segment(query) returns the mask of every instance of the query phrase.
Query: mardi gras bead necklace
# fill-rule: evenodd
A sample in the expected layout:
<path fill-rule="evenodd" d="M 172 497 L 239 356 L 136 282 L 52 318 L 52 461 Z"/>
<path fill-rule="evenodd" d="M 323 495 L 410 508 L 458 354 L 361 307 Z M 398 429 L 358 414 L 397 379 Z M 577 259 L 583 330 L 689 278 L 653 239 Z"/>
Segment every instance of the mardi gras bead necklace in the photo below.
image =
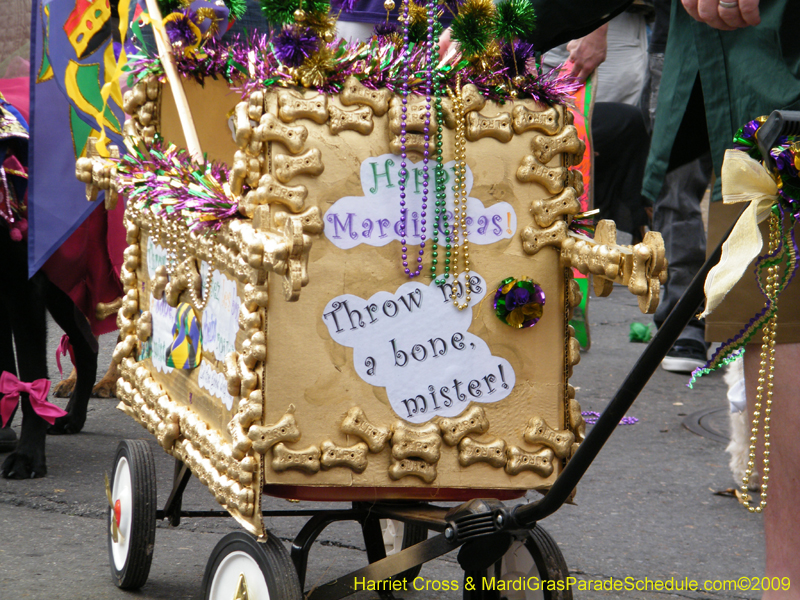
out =
<path fill-rule="evenodd" d="M 426 96 L 427 100 L 425 116 L 424 135 L 423 172 L 423 193 L 420 217 L 421 227 L 421 235 L 420 248 L 418 252 L 416 270 L 412 272 L 408 262 L 407 231 L 407 224 L 406 187 L 408 180 L 406 137 L 407 133 L 407 118 L 409 87 L 409 70 L 410 54 L 409 31 L 410 20 L 409 15 L 409 6 L 410 0 L 406 0 L 403 4 L 403 66 L 402 75 L 403 81 L 401 91 L 402 102 L 401 113 L 401 165 L 399 185 L 400 195 L 400 230 L 402 250 L 402 263 L 406 274 L 411 278 L 415 277 L 422 272 L 422 265 L 426 236 L 426 216 L 428 193 L 429 128 L 431 111 L 430 98 L 431 88 L 430 79 L 426 80 Z M 426 53 L 427 63 L 430 64 L 431 54 L 431 46 L 426 44 Z"/>
<path fill-rule="evenodd" d="M 446 208 L 446 175 L 443 164 L 442 142 L 443 138 L 443 120 L 441 80 L 442 76 L 440 70 L 431 68 L 429 72 L 432 76 L 432 81 L 434 93 L 434 105 L 436 117 L 436 128 L 435 205 L 435 219 L 433 229 L 431 250 L 432 254 L 431 265 L 431 277 L 437 285 L 444 285 L 450 272 L 451 240 Z M 431 0 L 428 5 L 429 38 L 433 37 L 432 41 L 433 49 L 432 56 L 436 58 L 439 54 L 438 40 L 441 30 L 441 25 L 435 17 L 435 1 Z M 444 270 L 441 278 L 437 279 L 437 270 L 439 251 L 439 233 L 442 229 L 445 237 L 445 249 Z"/>
<path fill-rule="evenodd" d="M 461 79 L 458 75 L 455 90 L 447 87 L 447 92 L 453 102 L 453 109 L 456 122 L 454 182 L 453 190 L 454 194 L 454 214 L 452 235 L 453 239 L 453 256 L 452 265 L 453 283 L 451 296 L 454 306 L 460 310 L 466 309 L 469 305 L 471 297 L 469 258 L 469 245 L 466 220 L 467 212 L 466 161 L 465 108 L 461 91 Z M 460 256 L 463 256 L 463 272 L 465 276 L 465 301 L 462 305 L 457 302 Z M 459 244 L 459 235 L 463 241 L 460 248 Z"/>
<path fill-rule="evenodd" d="M 760 364 L 752 422 L 748 461 L 741 485 L 741 503 L 752 513 L 761 513 L 767 504 L 767 495 L 770 467 L 770 423 L 774 382 L 775 358 L 775 343 L 777 332 L 777 306 L 780 274 L 776 265 L 770 265 L 767 269 L 765 289 L 768 298 L 775 308 L 775 312 L 763 328 Z M 765 391 L 766 395 L 763 420 L 764 438 L 763 462 L 761 469 L 762 482 L 759 504 L 752 507 L 748 487 L 755 466 L 756 452 L 756 443 Z M 773 212 L 770 216 L 770 229 L 769 254 L 775 253 L 780 243 L 780 218 Z"/>

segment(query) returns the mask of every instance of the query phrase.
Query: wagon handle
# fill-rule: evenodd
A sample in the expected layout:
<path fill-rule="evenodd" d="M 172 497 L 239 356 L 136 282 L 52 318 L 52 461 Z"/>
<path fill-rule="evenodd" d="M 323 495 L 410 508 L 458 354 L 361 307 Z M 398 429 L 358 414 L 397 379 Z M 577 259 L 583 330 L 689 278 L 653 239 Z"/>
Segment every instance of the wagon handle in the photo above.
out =
<path fill-rule="evenodd" d="M 787 135 L 800 135 L 800 111 L 783 111 L 775 110 L 770 115 L 766 121 L 758 128 L 757 139 L 758 147 L 765 165 L 769 172 L 773 172 L 776 167 L 775 161 L 771 155 L 770 150 L 775 144 L 780 136 Z"/>
<path fill-rule="evenodd" d="M 667 318 L 639 358 L 609 404 L 545 496 L 534 503 L 516 506 L 512 512 L 513 520 L 522 528 L 530 528 L 538 521 L 554 513 L 567 499 L 601 449 L 675 342 L 686 325 L 696 313 L 704 298 L 704 285 L 707 274 L 719 261 L 723 244 L 733 228 L 733 223 L 714 251 L 707 259 Z"/>

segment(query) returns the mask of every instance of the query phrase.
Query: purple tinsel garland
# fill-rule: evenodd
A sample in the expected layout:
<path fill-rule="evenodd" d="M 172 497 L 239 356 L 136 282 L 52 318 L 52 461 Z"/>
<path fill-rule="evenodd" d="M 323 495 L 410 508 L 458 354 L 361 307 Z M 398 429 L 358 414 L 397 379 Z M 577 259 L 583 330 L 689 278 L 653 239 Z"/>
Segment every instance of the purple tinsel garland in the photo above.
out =
<path fill-rule="evenodd" d="M 275 57 L 284 64 L 290 67 L 299 67 L 303 62 L 307 58 L 317 49 L 319 39 L 312 29 L 308 28 L 292 27 L 284 26 L 281 32 L 275 36 L 272 43 Z"/>
<path fill-rule="evenodd" d="M 231 87 L 244 95 L 255 89 L 289 85 L 293 77 L 288 71 L 291 67 L 280 60 L 275 44 L 281 33 L 272 36 L 253 34 L 246 37 L 235 36 L 231 43 L 223 43 L 214 39 L 208 40 L 196 53 L 176 54 L 177 67 L 182 76 L 202 82 L 208 77 L 223 77 Z M 570 95 L 582 86 L 580 81 L 557 69 L 544 72 L 531 68 L 533 61 L 528 58 L 526 76 L 510 78 L 514 71 L 501 64 L 497 70 L 480 71 L 467 61 L 442 66 L 443 86 L 455 85 L 456 74 L 460 74 L 463 83 L 474 83 L 488 99 L 503 102 L 516 96 L 548 104 L 569 102 Z M 365 86 L 374 89 L 385 87 L 393 91 L 399 90 L 402 66 L 402 53 L 389 36 L 378 36 L 366 43 L 349 43 L 343 40 L 327 44 L 334 65 L 324 82 L 314 89 L 323 93 L 338 93 L 349 76 L 354 75 Z M 424 73 L 427 69 L 423 45 L 416 45 L 407 59 L 412 79 L 409 83 L 409 92 L 423 93 Z M 152 73 L 161 76 L 162 70 L 158 58 L 139 54 L 129 58 L 128 70 L 135 81 Z M 529 54 L 529 48 L 518 41 L 515 45 L 521 56 Z"/>

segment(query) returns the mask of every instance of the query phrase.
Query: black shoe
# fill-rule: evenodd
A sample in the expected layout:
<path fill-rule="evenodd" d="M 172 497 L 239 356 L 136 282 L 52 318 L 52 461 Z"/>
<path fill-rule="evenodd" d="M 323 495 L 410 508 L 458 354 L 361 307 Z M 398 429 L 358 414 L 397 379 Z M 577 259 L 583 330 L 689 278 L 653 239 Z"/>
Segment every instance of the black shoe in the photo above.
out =
<path fill-rule="evenodd" d="M 705 365 L 707 361 L 706 353 L 707 349 L 705 343 L 690 339 L 678 339 L 662 361 L 661 365 L 664 370 L 677 373 L 690 373 L 696 369 Z"/>
<path fill-rule="evenodd" d="M 0 428 L 0 453 L 5 453 L 15 451 L 17 440 L 16 432 L 10 427 Z"/>

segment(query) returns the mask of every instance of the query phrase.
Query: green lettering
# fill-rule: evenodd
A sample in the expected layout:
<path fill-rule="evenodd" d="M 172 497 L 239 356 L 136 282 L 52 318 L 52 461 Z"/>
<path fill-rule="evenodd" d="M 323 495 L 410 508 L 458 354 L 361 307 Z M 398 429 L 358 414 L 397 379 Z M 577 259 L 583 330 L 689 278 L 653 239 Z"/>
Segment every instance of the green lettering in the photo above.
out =
<path fill-rule="evenodd" d="M 394 161 L 391 159 L 386 159 L 384 166 L 384 171 L 381 173 L 378 172 L 377 163 L 375 162 L 370 163 L 372 169 L 374 180 L 374 187 L 370 188 L 370 193 L 375 194 L 379 187 L 378 179 L 385 177 L 387 182 L 386 187 L 389 188 L 395 187 L 391 181 L 389 167 L 394 166 Z"/>

